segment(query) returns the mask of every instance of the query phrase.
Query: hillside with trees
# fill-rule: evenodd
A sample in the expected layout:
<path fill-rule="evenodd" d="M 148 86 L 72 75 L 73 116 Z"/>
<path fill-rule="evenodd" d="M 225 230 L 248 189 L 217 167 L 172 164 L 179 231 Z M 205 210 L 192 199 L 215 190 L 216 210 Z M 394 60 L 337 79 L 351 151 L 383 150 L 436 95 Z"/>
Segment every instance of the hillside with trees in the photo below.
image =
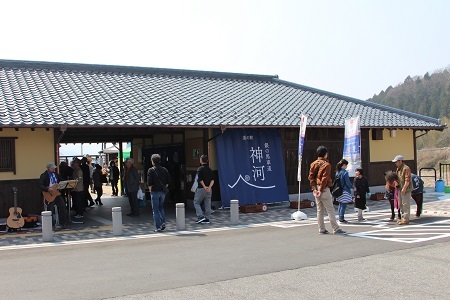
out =
<path fill-rule="evenodd" d="M 449 124 L 450 110 L 450 65 L 448 67 L 434 72 L 430 75 L 428 72 L 423 76 L 407 76 L 403 83 L 401 83 L 394 87 L 390 86 L 384 91 L 367 100 L 369 101 L 427 116 L 429 116 L 437 119 L 441 119 L 441 123 L 445 123 Z M 448 147 L 450 146 L 450 130 L 446 128 L 443 132 L 437 131 L 431 131 L 422 137 L 417 139 L 417 145 L 418 149 L 430 149 Z"/>
<path fill-rule="evenodd" d="M 450 65 L 448 67 L 434 72 L 430 75 L 428 72 L 423 76 L 407 76 L 403 83 L 401 83 L 395 87 L 389 86 L 385 91 L 381 91 L 378 95 L 375 94 L 369 101 L 397 108 L 419 114 L 432 117 L 438 119 L 446 117 L 450 117 Z"/>

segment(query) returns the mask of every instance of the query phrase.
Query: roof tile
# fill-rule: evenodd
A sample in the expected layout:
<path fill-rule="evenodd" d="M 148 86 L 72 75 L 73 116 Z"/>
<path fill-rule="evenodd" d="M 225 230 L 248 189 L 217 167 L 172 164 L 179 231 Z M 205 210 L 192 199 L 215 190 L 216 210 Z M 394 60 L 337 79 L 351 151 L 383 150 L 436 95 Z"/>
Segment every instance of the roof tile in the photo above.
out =
<path fill-rule="evenodd" d="M 111 66 L 12 61 L 0 60 L 0 126 L 59 126 L 64 124 L 90 126 L 217 126 L 221 125 L 238 126 L 298 126 L 301 113 L 309 115 L 309 125 L 323 127 L 344 126 L 344 119 L 361 114 L 361 127 L 381 127 L 435 129 L 442 128 L 438 120 L 388 107 L 315 89 L 284 81 L 272 76 L 180 70 Z"/>

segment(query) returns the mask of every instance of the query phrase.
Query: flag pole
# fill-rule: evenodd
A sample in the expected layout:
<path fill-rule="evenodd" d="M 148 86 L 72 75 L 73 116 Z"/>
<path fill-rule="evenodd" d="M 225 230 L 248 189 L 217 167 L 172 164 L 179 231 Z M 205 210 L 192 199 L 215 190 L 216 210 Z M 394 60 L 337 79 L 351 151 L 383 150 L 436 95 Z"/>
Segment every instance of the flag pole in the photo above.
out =
<path fill-rule="evenodd" d="M 302 112 L 301 117 L 301 119 L 299 131 L 299 140 L 298 161 L 298 180 L 299 184 L 298 195 L 298 209 L 296 213 L 291 214 L 291 219 L 298 221 L 308 219 L 307 215 L 300 210 L 301 202 L 301 169 L 302 157 L 303 147 L 306 128 L 307 118 Z"/>
<path fill-rule="evenodd" d="M 300 213 L 301 201 L 301 179 L 297 182 L 299 182 L 298 187 L 298 210 Z M 300 171 L 301 173 L 301 160 L 300 158 L 299 165 Z"/>

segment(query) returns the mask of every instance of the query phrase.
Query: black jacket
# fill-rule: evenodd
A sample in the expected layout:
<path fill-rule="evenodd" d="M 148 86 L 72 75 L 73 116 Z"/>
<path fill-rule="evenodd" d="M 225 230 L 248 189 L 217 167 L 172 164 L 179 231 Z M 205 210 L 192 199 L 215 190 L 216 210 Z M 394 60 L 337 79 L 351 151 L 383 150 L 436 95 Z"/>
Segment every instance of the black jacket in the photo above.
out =
<path fill-rule="evenodd" d="M 170 175 L 167 169 L 164 167 L 158 165 L 158 166 L 153 167 L 148 169 L 147 180 L 147 184 L 152 187 L 151 191 L 163 191 L 163 189 L 162 184 L 166 185 L 170 184 L 171 180 Z"/>
<path fill-rule="evenodd" d="M 110 180 L 118 181 L 120 176 L 119 168 L 116 166 L 111 166 L 109 167 L 110 171 Z"/>
<path fill-rule="evenodd" d="M 355 177 L 354 181 L 354 185 L 356 189 L 355 194 L 355 196 L 360 196 L 360 197 L 365 199 L 366 195 L 366 193 L 368 193 L 370 192 L 369 185 L 367 178 L 363 176 L 362 178 Z"/>
<path fill-rule="evenodd" d="M 101 177 L 102 179 L 102 174 L 101 170 L 94 170 L 93 175 L 93 179 L 94 187 L 100 187 L 102 186 L 102 182 Z"/>
<path fill-rule="evenodd" d="M 46 171 L 40 175 L 39 184 L 41 190 L 47 192 L 48 192 L 48 188 L 50 184 L 50 177 L 48 173 L 48 171 Z M 61 178 L 59 174 L 58 173 L 54 173 L 57 182 L 61 182 Z"/>
<path fill-rule="evenodd" d="M 90 173 L 89 166 L 86 164 L 82 164 L 80 167 L 83 173 L 83 184 L 85 185 L 89 185 L 90 183 Z"/>

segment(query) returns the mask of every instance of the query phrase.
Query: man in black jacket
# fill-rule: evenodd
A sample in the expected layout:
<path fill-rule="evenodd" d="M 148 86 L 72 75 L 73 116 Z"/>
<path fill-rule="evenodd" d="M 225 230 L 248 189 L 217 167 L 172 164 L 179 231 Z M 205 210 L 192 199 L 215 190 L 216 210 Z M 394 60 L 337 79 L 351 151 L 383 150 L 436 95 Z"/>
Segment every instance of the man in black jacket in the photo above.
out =
<path fill-rule="evenodd" d="M 148 169 L 147 179 L 147 183 L 149 188 L 151 199 L 152 205 L 153 215 L 155 226 L 155 232 L 163 231 L 166 227 L 164 205 L 164 201 L 168 191 L 167 187 L 170 183 L 171 178 L 169 173 L 166 168 L 161 166 L 161 156 L 158 154 L 153 154 L 151 157 L 153 167 Z"/>
<path fill-rule="evenodd" d="M 63 228 L 66 228 L 68 224 L 68 216 L 65 204 L 63 199 L 59 195 L 59 191 L 53 186 L 61 180 L 59 174 L 55 173 L 56 166 L 53 162 L 49 162 L 46 167 L 48 169 L 40 175 L 39 185 L 42 192 L 49 193 L 50 198 L 54 198 L 54 200 L 50 202 L 44 200 L 47 206 L 47 210 L 52 211 L 55 205 L 57 206 L 60 226 Z"/>
<path fill-rule="evenodd" d="M 195 193 L 194 198 L 194 205 L 198 219 L 196 222 L 197 224 L 202 223 L 210 224 L 211 207 L 212 187 L 214 184 L 213 175 L 213 171 L 208 165 L 208 156 L 203 154 L 200 158 L 201 167 L 199 167 L 197 171 L 198 179 L 198 187 Z M 204 201 L 205 213 L 203 213 L 201 206 L 202 201 L 203 203 Z"/>
<path fill-rule="evenodd" d="M 81 160 L 81 165 L 80 167 L 83 173 L 83 185 L 85 201 L 85 205 L 87 206 L 91 206 L 95 205 L 95 204 L 91 195 L 89 191 L 90 191 L 91 174 L 89 166 L 87 162 L 87 158 L 85 157 L 84 156 Z"/>

